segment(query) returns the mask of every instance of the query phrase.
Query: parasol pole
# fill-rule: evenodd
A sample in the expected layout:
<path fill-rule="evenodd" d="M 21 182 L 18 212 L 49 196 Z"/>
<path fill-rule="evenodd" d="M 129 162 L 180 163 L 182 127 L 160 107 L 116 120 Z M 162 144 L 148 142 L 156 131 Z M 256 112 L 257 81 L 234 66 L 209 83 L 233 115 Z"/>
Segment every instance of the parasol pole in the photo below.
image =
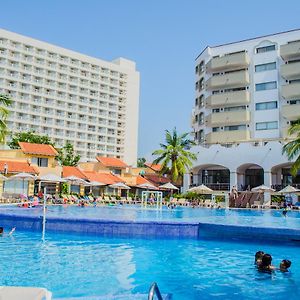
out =
<path fill-rule="evenodd" d="M 46 221 L 46 199 L 47 201 L 46 197 L 47 198 L 46 192 L 47 194 L 47 189 L 45 186 L 44 191 L 44 195 L 43 210 L 43 215 L 42 230 L 42 240 L 45 241 L 45 237 Z"/>

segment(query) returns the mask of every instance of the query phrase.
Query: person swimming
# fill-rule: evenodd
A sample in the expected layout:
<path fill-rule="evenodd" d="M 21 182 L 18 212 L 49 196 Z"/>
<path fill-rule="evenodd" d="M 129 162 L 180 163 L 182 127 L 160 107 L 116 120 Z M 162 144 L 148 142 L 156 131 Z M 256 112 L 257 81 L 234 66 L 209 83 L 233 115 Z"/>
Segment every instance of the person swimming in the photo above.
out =
<path fill-rule="evenodd" d="M 255 263 L 257 266 L 261 264 L 262 258 L 265 253 L 262 251 L 257 251 L 255 255 Z"/>
<path fill-rule="evenodd" d="M 267 272 L 273 272 L 271 271 L 275 270 L 275 267 L 271 264 L 272 262 L 272 256 L 269 254 L 264 254 L 261 259 L 261 263 L 258 266 L 259 270 Z"/>
<path fill-rule="evenodd" d="M 17 228 L 15 227 L 14 226 L 8 234 L 8 236 L 11 236 L 15 230 Z M 4 228 L 2 227 L 0 227 L 0 236 L 3 236 L 4 234 Z"/>
<path fill-rule="evenodd" d="M 286 259 L 282 260 L 279 266 L 279 270 L 282 272 L 289 272 L 288 268 L 291 266 L 291 261 Z"/>

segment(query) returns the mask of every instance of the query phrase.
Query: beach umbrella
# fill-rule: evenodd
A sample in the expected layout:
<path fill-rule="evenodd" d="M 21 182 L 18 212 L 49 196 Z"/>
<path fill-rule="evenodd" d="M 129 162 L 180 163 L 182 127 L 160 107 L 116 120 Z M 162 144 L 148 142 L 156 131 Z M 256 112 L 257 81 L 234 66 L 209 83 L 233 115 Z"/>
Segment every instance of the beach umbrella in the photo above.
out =
<path fill-rule="evenodd" d="M 177 190 L 179 189 L 170 182 L 167 183 L 159 186 L 160 189 L 173 190 Z"/>
<path fill-rule="evenodd" d="M 50 182 L 57 183 L 66 182 L 66 180 L 55 174 L 49 173 L 50 174 L 46 174 L 38 177 L 37 179 L 38 179 L 42 182 Z"/>
<path fill-rule="evenodd" d="M 188 192 L 194 192 L 200 194 L 208 194 L 213 192 L 214 191 L 206 186 L 207 185 L 202 184 L 199 186 L 193 187 L 188 190 Z"/>
<path fill-rule="evenodd" d="M 158 188 L 150 183 L 145 183 L 137 185 L 138 188 L 150 190 L 158 190 Z"/>
<path fill-rule="evenodd" d="M 261 185 L 256 187 L 255 187 L 251 189 L 251 191 L 256 192 L 260 192 L 264 193 L 265 192 L 274 192 L 275 190 L 265 185 Z"/>
<path fill-rule="evenodd" d="M 37 178 L 35 176 L 28 173 L 22 172 L 17 174 L 16 174 L 8 178 L 7 180 L 22 180 L 22 186 L 23 194 L 25 194 L 24 188 L 25 190 L 24 183 L 26 181 L 33 181 Z"/>
<path fill-rule="evenodd" d="M 0 175 L 0 180 L 4 181 L 7 180 L 9 179 L 5 176 L 1 174 Z"/>
<path fill-rule="evenodd" d="M 117 182 L 119 183 L 116 183 L 109 185 L 109 187 L 117 189 L 127 189 L 127 190 L 131 189 L 130 187 L 125 184 L 121 182 Z"/>
<path fill-rule="evenodd" d="M 74 185 L 89 185 L 89 183 L 83 179 L 76 176 L 69 176 L 67 177 L 62 178 L 71 184 Z"/>
<path fill-rule="evenodd" d="M 300 190 L 295 188 L 295 187 L 289 185 L 287 186 L 278 192 L 279 193 L 285 194 L 296 193 L 300 192 Z"/>

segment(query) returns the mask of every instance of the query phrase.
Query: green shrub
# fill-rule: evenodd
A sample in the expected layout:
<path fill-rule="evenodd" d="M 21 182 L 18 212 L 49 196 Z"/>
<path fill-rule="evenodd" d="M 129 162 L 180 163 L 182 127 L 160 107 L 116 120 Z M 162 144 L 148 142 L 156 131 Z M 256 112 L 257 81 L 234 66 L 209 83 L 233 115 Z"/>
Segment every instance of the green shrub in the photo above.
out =
<path fill-rule="evenodd" d="M 216 203 L 225 202 L 225 195 L 216 195 L 215 197 L 215 201 Z"/>
<path fill-rule="evenodd" d="M 284 195 L 271 195 L 271 202 L 275 202 L 279 203 L 283 201 L 284 201 L 285 198 Z"/>

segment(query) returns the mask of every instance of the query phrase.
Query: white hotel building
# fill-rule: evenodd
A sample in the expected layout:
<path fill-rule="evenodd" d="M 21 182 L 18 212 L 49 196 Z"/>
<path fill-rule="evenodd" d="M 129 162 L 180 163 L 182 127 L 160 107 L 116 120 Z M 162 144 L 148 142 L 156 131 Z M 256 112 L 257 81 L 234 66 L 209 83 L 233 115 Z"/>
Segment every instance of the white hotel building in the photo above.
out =
<path fill-rule="evenodd" d="M 83 160 L 94 160 L 97 155 L 102 156 L 118 157 L 130 165 L 136 165 L 137 155 L 139 96 L 139 75 L 134 62 L 121 58 L 109 62 L 88 56 L 14 33 L 0 29 L 0 93 L 7 94 L 13 99 L 13 103 L 8 121 L 9 130 L 15 132 L 31 130 L 43 135 L 49 135 L 59 148 L 64 145 L 66 141 L 70 141 Z"/>
<path fill-rule="evenodd" d="M 228 190 L 235 184 L 240 190 L 264 184 L 278 189 L 283 185 L 291 184 L 300 185 L 300 174 L 293 179 L 289 171 L 291 164 L 282 153 L 282 147 L 288 140 L 287 130 L 291 123 L 300 117 L 300 30 L 294 30 L 213 47 L 206 47 L 196 59 L 195 74 L 195 82 L 196 92 L 192 120 L 192 125 L 198 145 L 194 149 L 198 157 L 190 176 L 185 176 L 185 188 L 203 183 L 215 189 Z"/>

